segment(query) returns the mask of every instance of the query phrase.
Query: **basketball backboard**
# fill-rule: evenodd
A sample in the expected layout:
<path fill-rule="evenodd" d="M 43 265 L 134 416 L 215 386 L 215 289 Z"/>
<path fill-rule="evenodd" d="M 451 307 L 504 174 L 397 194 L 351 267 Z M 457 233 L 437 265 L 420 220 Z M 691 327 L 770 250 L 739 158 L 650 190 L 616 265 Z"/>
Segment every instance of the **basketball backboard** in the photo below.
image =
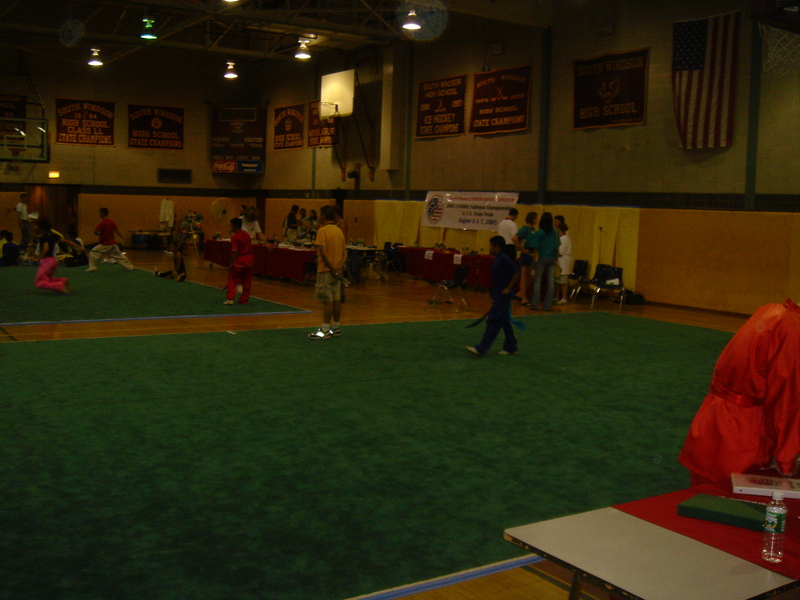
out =
<path fill-rule="evenodd" d="M 12 118 L 0 118 L 0 161 L 9 162 L 48 162 L 49 158 L 48 133 L 48 119 Z"/>

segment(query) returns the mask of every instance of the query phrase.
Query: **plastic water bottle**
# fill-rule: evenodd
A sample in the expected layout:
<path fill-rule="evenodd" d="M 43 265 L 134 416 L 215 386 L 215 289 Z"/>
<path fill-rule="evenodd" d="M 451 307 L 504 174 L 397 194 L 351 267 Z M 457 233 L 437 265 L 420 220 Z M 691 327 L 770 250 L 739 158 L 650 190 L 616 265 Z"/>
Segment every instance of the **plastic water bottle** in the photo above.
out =
<path fill-rule="evenodd" d="M 785 529 L 787 516 L 787 507 L 783 500 L 783 492 L 775 491 L 769 504 L 767 505 L 764 525 L 762 549 L 762 558 L 766 561 L 774 563 L 779 563 L 783 560 Z"/>

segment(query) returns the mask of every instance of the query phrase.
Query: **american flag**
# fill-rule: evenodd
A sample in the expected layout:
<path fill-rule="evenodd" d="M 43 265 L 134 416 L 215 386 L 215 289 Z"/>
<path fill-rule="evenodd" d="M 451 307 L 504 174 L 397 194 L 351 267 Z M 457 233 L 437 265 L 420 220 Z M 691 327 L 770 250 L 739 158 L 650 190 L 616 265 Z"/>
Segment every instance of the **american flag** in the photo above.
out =
<path fill-rule="evenodd" d="M 673 56 L 672 71 L 673 105 L 682 148 L 689 149 L 724 147 L 731 145 L 733 133 L 737 68 L 741 13 L 737 12 L 706 19 L 673 23 Z"/>

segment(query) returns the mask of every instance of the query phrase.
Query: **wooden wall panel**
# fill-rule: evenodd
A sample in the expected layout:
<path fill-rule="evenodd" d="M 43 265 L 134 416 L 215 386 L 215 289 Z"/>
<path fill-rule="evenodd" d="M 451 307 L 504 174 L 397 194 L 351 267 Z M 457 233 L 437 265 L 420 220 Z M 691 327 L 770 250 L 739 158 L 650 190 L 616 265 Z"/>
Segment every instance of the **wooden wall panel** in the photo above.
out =
<path fill-rule="evenodd" d="M 683 210 L 651 210 L 641 210 L 637 278 L 637 289 L 649 301 L 747 314 L 766 303 L 783 301 L 789 290 L 793 220 L 790 214 Z"/>

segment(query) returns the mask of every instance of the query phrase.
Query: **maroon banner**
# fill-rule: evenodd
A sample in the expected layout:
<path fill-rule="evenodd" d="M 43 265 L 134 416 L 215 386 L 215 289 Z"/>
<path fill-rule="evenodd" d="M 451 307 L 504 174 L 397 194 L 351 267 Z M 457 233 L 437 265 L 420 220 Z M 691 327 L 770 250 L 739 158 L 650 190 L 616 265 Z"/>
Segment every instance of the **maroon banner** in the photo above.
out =
<path fill-rule="evenodd" d="M 81 100 L 56 98 L 56 136 L 55 143 L 64 144 L 98 146 L 114 146 L 114 136 L 115 102 Z"/>
<path fill-rule="evenodd" d="M 266 142 L 266 109 L 262 107 L 242 105 L 229 107 L 217 106 L 213 107 L 211 113 L 211 160 L 212 172 L 221 173 L 261 173 L 264 169 Z"/>
<path fill-rule="evenodd" d="M 128 105 L 128 148 L 137 148 L 180 150 L 184 150 L 184 108 L 146 106 L 142 105 Z"/>
<path fill-rule="evenodd" d="M 27 96 L 8 94 L 2 94 L 0 97 L 0 118 L 18 118 L 25 119 L 27 114 Z M 0 133 L 5 137 L 6 141 L 13 142 L 25 141 L 21 137 L 16 130 L 24 128 L 24 123 L 17 121 L 4 121 L 0 123 Z"/>
<path fill-rule="evenodd" d="M 303 134 L 305 117 L 304 112 L 305 104 L 298 104 L 274 109 L 274 133 L 273 148 L 276 150 L 302 148 L 304 144 Z"/>
<path fill-rule="evenodd" d="M 456 77 L 420 82 L 418 93 L 416 137 L 421 138 L 461 135 L 465 133 L 465 111 L 466 75 Z"/>
<path fill-rule="evenodd" d="M 309 147 L 329 147 L 334 145 L 338 131 L 338 121 L 334 118 L 321 119 L 319 115 L 319 101 L 311 101 L 309 105 L 308 144 Z"/>
<path fill-rule="evenodd" d="M 27 104 L 27 97 L 25 96 L 9 94 L 0 94 L 0 117 L 5 118 L 26 118 Z"/>
<path fill-rule="evenodd" d="M 485 73 L 475 74 L 473 84 L 473 99 L 470 126 L 470 132 L 477 135 L 525 130 L 528 126 L 529 87 L 531 66 L 526 66 Z"/>
<path fill-rule="evenodd" d="M 629 52 L 609 54 L 586 60 L 574 61 L 574 94 L 573 129 L 577 130 L 591 128 L 637 125 L 645 124 L 649 48 Z"/>

